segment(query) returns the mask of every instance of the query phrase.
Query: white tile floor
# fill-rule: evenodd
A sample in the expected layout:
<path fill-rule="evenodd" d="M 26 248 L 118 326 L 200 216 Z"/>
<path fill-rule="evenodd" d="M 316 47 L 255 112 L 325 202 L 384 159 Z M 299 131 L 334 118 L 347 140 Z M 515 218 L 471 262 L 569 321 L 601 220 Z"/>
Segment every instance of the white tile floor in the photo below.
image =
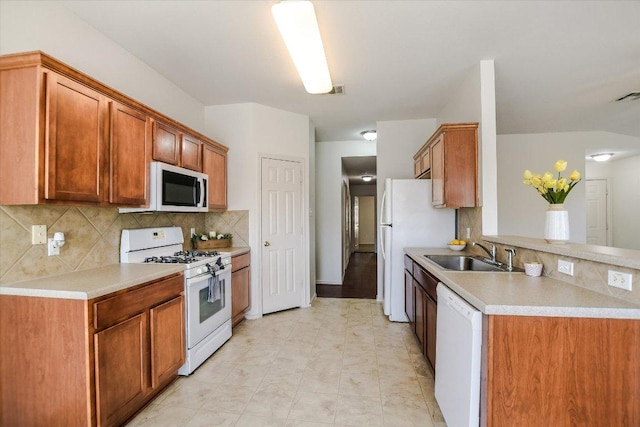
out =
<path fill-rule="evenodd" d="M 131 422 L 128 426 L 251 426 L 317 427 L 326 426 L 425 426 L 446 426 L 433 395 L 433 377 L 407 324 L 389 322 L 382 312 L 381 305 L 372 300 L 318 298 L 310 308 L 296 309 L 269 315 L 257 320 L 246 320 L 233 331 L 233 337 L 204 364 L 189 377 L 181 377 L 160 395 Z"/>

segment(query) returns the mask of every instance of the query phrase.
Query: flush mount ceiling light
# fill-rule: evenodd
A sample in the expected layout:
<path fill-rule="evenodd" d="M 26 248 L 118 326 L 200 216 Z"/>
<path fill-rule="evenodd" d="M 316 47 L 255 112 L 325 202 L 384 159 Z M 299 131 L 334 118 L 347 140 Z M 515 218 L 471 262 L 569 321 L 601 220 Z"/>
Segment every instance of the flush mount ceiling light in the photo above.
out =
<path fill-rule="evenodd" d="M 377 139 L 377 134 L 376 130 L 365 130 L 360 133 L 363 137 L 365 139 L 368 141 L 372 141 Z"/>
<path fill-rule="evenodd" d="M 592 159 L 598 162 L 603 162 L 609 160 L 613 155 L 613 153 L 598 153 L 600 154 L 595 154 L 590 156 Z"/>
<path fill-rule="evenodd" d="M 369 175 L 362 175 L 362 177 L 361 177 L 364 182 L 370 182 L 373 178 L 373 176 Z"/>
<path fill-rule="evenodd" d="M 313 5 L 310 1 L 302 0 L 285 0 L 272 6 L 272 13 L 281 34 L 283 38 L 302 81 L 306 91 L 311 94 L 323 94 L 332 91 L 333 87 Z"/>

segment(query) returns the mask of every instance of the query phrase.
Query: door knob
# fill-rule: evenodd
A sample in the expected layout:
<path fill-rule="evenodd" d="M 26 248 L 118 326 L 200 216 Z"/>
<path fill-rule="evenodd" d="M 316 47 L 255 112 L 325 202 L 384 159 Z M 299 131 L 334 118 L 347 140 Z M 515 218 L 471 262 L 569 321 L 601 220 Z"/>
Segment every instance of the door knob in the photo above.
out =
<path fill-rule="evenodd" d="M 270 242 L 266 241 L 265 241 L 263 245 L 266 247 L 270 246 Z"/>

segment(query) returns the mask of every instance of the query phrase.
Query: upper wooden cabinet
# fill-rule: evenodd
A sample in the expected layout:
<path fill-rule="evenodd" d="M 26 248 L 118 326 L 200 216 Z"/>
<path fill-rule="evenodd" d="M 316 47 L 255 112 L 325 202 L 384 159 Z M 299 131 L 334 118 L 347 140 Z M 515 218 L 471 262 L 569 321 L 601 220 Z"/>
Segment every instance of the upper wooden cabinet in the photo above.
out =
<path fill-rule="evenodd" d="M 144 114 L 117 102 L 113 101 L 110 106 L 110 167 L 109 171 L 110 183 L 110 203 L 128 205 L 144 205 L 147 201 L 149 189 L 149 175 L 147 166 L 151 157 L 151 119 Z"/>
<path fill-rule="evenodd" d="M 45 123 L 45 199 L 57 200 L 100 202 L 104 197 L 105 183 L 103 177 L 107 143 L 105 136 L 106 98 L 101 94 L 62 76 L 52 73 L 45 73 L 46 86 L 44 115 Z"/>
<path fill-rule="evenodd" d="M 201 142 L 198 140 L 186 134 L 182 134 L 181 139 L 181 161 L 180 165 L 185 168 L 198 171 L 202 171 L 202 157 Z"/>
<path fill-rule="evenodd" d="M 226 210 L 227 206 L 227 157 L 225 152 L 217 147 L 206 144 L 202 144 L 202 172 L 208 175 L 209 179 L 208 184 L 208 203 L 210 211 Z"/>
<path fill-rule="evenodd" d="M 171 127 L 160 122 L 154 122 L 153 151 L 153 160 L 162 162 L 178 166 L 180 157 L 180 133 L 178 130 Z"/>
<path fill-rule="evenodd" d="M 431 167 L 430 160 L 430 149 L 429 145 L 425 144 L 414 156 L 414 178 L 430 178 Z"/>
<path fill-rule="evenodd" d="M 154 124 L 153 149 L 153 160 L 159 161 L 170 164 L 201 172 L 202 168 L 200 141 L 196 138 L 181 132 L 177 129 L 161 122 L 156 121 Z"/>
<path fill-rule="evenodd" d="M 478 123 L 463 123 L 461 124 L 443 124 L 438 129 L 418 152 L 414 157 L 414 161 L 420 161 L 420 168 L 414 168 L 414 176 L 421 178 L 432 178 L 432 203 L 435 207 L 448 208 L 474 207 L 478 205 L 477 131 Z"/>
<path fill-rule="evenodd" d="M 148 201 L 149 162 L 152 158 L 198 171 L 202 170 L 203 142 L 214 148 L 224 166 L 211 176 L 215 209 L 226 209 L 226 158 L 227 148 L 41 52 L 0 56 L 0 183 L 0 204 L 9 205 L 49 204 L 144 206 Z"/>

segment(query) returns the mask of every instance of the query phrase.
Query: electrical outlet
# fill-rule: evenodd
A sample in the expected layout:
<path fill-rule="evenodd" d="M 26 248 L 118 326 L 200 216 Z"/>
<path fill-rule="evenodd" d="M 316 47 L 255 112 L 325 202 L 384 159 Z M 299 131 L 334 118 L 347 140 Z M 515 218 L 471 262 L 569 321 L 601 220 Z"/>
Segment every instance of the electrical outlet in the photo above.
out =
<path fill-rule="evenodd" d="M 196 233 L 196 229 L 194 228 L 190 228 L 190 235 L 191 237 L 195 236 Z"/>
<path fill-rule="evenodd" d="M 47 225 L 32 225 L 32 245 L 47 244 Z"/>
<path fill-rule="evenodd" d="M 465 236 L 468 241 L 471 237 L 471 230 L 468 226 L 466 229 Z"/>
<path fill-rule="evenodd" d="M 620 288 L 628 291 L 632 291 L 632 274 L 628 273 L 623 273 L 611 270 L 608 270 L 608 285 L 614 287 Z"/>
<path fill-rule="evenodd" d="M 574 266 L 573 262 L 566 261 L 562 260 L 558 260 L 558 272 L 564 274 L 572 276 L 574 275 Z"/>

